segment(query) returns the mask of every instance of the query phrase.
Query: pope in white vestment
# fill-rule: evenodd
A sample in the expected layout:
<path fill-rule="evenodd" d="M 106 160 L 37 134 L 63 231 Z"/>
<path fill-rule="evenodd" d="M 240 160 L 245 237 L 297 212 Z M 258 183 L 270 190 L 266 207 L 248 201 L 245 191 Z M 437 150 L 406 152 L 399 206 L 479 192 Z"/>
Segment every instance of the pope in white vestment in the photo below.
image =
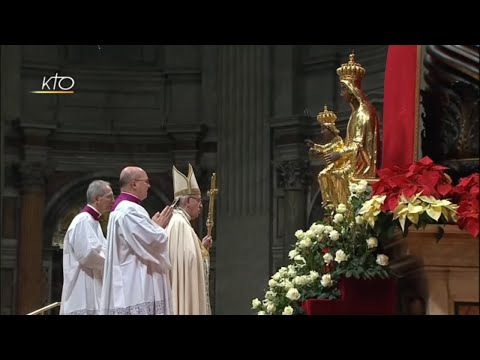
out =
<path fill-rule="evenodd" d="M 142 169 L 127 167 L 120 176 L 120 181 L 122 192 L 115 202 L 113 210 L 110 214 L 107 230 L 107 247 L 103 288 L 101 300 L 101 313 L 109 315 L 166 315 L 171 314 L 171 290 L 169 278 L 170 264 L 168 253 L 168 237 L 161 225 L 166 226 L 171 217 L 172 209 L 167 206 L 161 214 L 157 213 L 151 220 L 148 213 L 139 203 L 145 198 L 150 185 L 145 173 Z M 165 217 L 165 221 L 156 220 L 160 217 Z"/>
<path fill-rule="evenodd" d="M 74 217 L 67 231 L 64 239 L 63 260 L 63 274 L 64 278 L 60 311 L 60 315 L 95 315 L 99 313 L 106 245 L 105 238 L 98 220 L 102 212 L 109 211 L 113 202 L 113 192 L 107 182 L 97 180 L 91 183 L 87 192 L 88 205 L 84 207 L 81 213 Z"/>
<path fill-rule="evenodd" d="M 190 163 L 187 177 L 173 167 L 175 206 L 172 218 L 166 229 L 169 239 L 169 252 L 171 264 L 171 274 L 173 313 L 177 315 L 211 315 L 208 287 L 209 257 L 207 247 L 211 246 L 211 237 L 207 236 L 201 241 L 195 232 L 190 222 L 198 217 L 202 208 L 201 193 L 194 174 Z"/>

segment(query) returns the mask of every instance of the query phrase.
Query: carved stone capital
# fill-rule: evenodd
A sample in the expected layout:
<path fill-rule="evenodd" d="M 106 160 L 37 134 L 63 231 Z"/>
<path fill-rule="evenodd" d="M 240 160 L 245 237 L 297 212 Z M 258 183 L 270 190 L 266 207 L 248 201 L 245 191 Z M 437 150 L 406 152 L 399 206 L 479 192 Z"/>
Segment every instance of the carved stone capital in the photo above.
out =
<path fill-rule="evenodd" d="M 20 184 L 23 192 L 35 192 L 44 190 L 46 177 L 52 173 L 53 168 L 42 162 L 32 161 L 34 162 L 27 162 L 25 161 L 20 163 L 17 167 L 19 174 L 20 180 Z"/>
<path fill-rule="evenodd" d="M 298 190 L 305 189 L 306 185 L 311 181 L 312 174 L 310 165 L 308 160 L 288 160 L 280 163 L 276 165 L 278 187 L 283 187 L 287 190 Z"/>

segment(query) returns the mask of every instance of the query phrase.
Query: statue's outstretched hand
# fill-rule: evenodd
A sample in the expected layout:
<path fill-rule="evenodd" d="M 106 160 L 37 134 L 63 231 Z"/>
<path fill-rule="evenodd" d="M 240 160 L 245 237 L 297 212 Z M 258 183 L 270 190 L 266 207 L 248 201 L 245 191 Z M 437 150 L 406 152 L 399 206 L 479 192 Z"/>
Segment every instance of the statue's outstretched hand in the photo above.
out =
<path fill-rule="evenodd" d="M 305 139 L 304 142 L 306 146 L 310 149 L 314 147 L 315 143 L 310 139 Z"/>

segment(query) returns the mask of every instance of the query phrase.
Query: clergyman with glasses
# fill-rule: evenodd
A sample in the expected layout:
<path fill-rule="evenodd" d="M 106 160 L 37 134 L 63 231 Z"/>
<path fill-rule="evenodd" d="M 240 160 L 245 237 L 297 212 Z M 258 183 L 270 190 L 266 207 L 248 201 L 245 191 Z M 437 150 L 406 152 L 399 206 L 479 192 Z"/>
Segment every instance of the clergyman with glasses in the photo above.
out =
<path fill-rule="evenodd" d="M 109 211 L 114 201 L 114 196 L 110 184 L 102 180 L 94 180 L 89 185 L 86 192 L 87 204 L 78 215 L 74 217 L 65 235 L 63 254 L 63 284 L 61 302 L 60 315 L 95 315 L 99 312 L 102 287 L 103 272 L 105 259 L 106 241 L 99 222 L 101 215 Z"/>
<path fill-rule="evenodd" d="M 150 182 L 147 174 L 142 168 L 130 166 L 123 169 L 120 174 L 119 183 L 121 192 L 112 207 L 107 228 L 107 245 L 101 301 L 101 314 L 110 315 L 168 315 L 172 314 L 171 289 L 169 278 L 170 264 L 168 250 L 168 238 L 165 229 L 172 216 L 172 210 L 170 206 L 166 206 L 161 213 L 158 212 L 151 218 L 140 202 L 147 198 L 150 187 Z"/>
<path fill-rule="evenodd" d="M 180 315 L 211 315 L 208 281 L 209 273 L 209 255 L 208 250 L 212 244 L 212 237 L 207 235 L 201 241 L 190 222 L 198 218 L 202 210 L 202 204 L 201 191 L 199 187 L 191 164 L 189 164 L 187 177 L 174 166 L 172 170 L 173 178 L 174 201 L 172 205 L 174 209 L 172 218 L 166 229 L 169 239 L 169 252 L 171 264 L 171 275 L 173 314 Z"/>

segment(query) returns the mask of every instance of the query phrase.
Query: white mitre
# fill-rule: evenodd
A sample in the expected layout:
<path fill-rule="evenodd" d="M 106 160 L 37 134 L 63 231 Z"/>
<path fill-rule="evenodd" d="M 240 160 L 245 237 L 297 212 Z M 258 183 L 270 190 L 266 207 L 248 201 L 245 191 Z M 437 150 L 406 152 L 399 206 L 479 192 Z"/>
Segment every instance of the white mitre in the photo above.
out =
<path fill-rule="evenodd" d="M 188 175 L 186 176 L 182 173 L 181 173 L 174 165 L 172 169 L 173 181 L 174 201 L 174 205 L 181 196 L 194 195 L 202 195 L 199 187 L 191 164 L 188 164 Z"/>

